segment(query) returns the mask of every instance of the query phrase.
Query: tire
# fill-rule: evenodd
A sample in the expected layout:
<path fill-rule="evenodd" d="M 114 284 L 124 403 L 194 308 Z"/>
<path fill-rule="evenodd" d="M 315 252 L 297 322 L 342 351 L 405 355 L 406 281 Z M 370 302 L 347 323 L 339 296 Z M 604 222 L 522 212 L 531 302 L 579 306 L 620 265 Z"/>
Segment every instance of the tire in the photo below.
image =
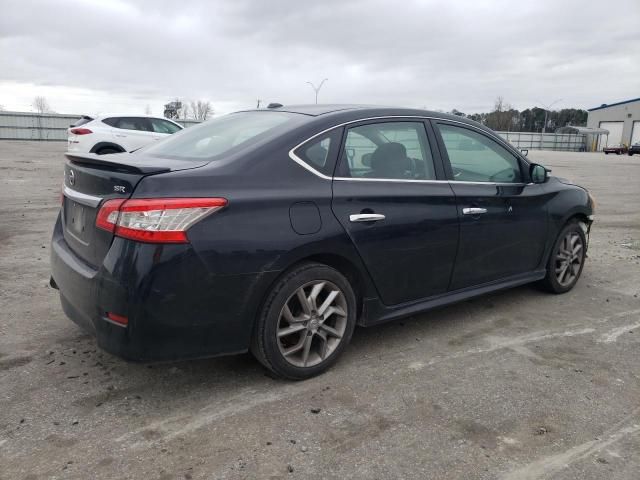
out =
<path fill-rule="evenodd" d="M 117 150 L 116 149 L 107 147 L 108 148 L 103 148 L 97 151 L 96 154 L 99 155 L 104 155 L 108 154 L 121 153 L 121 151 Z"/>
<path fill-rule="evenodd" d="M 575 285 L 579 279 L 585 262 L 587 244 L 586 237 L 582 228 L 578 222 L 574 220 L 566 224 L 559 234 L 555 242 L 547 263 L 547 272 L 545 278 L 539 283 L 544 289 L 552 293 L 561 294 L 570 291 Z M 580 251 L 576 252 L 578 244 L 580 245 Z M 568 256 L 566 252 L 573 250 Z"/>
<path fill-rule="evenodd" d="M 340 272 L 326 265 L 315 263 L 304 263 L 285 273 L 270 290 L 259 314 L 252 338 L 251 351 L 258 361 L 278 377 L 293 380 L 303 380 L 322 373 L 335 363 L 350 341 L 355 327 L 357 307 L 356 298 L 350 283 Z M 307 299 L 304 306 L 301 298 Z"/>
<path fill-rule="evenodd" d="M 608 155 L 609 152 L 604 152 L 606 156 L 607 155 Z"/>

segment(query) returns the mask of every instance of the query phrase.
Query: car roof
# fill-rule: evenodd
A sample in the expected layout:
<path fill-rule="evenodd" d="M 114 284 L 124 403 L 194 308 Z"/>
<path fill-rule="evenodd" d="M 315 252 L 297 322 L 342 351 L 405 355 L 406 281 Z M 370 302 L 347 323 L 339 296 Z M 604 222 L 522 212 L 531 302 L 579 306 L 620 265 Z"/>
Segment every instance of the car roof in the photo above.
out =
<path fill-rule="evenodd" d="M 301 105 L 285 105 L 263 109 L 245 110 L 248 111 L 276 111 L 303 114 L 314 117 L 352 116 L 357 117 L 378 116 L 413 116 L 439 118 L 455 120 L 460 122 L 478 125 L 477 123 L 464 117 L 446 113 L 414 108 L 374 105 L 346 104 L 305 104 Z"/>

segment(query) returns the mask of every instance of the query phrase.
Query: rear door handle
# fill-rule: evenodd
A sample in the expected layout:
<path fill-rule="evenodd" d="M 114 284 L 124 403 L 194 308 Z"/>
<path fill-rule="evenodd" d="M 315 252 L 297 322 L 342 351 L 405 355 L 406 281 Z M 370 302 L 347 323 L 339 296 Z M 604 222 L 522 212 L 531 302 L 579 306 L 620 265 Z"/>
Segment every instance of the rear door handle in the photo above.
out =
<path fill-rule="evenodd" d="M 462 211 L 464 215 L 479 215 L 487 213 L 487 209 L 486 208 L 474 207 L 466 207 L 468 208 L 463 208 L 463 211 Z"/>
<path fill-rule="evenodd" d="M 366 214 L 351 214 L 348 219 L 352 222 L 372 222 L 382 220 L 386 218 L 385 215 L 381 214 L 368 213 Z"/>

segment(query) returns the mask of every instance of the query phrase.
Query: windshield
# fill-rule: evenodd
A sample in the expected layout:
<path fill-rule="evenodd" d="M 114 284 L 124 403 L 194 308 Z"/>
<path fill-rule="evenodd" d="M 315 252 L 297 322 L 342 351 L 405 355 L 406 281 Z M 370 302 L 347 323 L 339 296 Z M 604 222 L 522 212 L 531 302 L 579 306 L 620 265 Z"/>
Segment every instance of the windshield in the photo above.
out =
<path fill-rule="evenodd" d="M 252 111 L 235 113 L 217 117 L 196 126 L 187 128 L 158 143 L 145 148 L 140 151 L 148 155 L 176 159 L 187 160 L 191 159 L 198 160 L 206 159 L 212 160 L 221 155 L 234 152 L 284 131 L 299 123 L 305 116 L 287 112 L 260 112 Z"/>

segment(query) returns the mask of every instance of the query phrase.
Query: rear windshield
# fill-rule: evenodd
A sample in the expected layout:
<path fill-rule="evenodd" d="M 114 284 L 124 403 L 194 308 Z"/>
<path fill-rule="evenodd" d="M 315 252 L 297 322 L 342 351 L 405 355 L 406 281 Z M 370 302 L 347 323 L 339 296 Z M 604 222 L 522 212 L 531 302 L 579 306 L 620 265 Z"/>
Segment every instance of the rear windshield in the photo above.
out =
<path fill-rule="evenodd" d="M 90 122 L 91 120 L 92 122 L 93 118 L 88 116 L 83 116 L 72 125 L 72 127 L 78 127 Z"/>
<path fill-rule="evenodd" d="M 303 115 L 286 112 L 255 111 L 234 113 L 215 118 L 199 125 L 187 128 L 158 143 L 141 150 L 148 155 L 174 159 L 195 160 L 207 159 L 212 160 L 224 154 L 228 154 L 247 147 L 285 131 L 303 120 Z"/>

